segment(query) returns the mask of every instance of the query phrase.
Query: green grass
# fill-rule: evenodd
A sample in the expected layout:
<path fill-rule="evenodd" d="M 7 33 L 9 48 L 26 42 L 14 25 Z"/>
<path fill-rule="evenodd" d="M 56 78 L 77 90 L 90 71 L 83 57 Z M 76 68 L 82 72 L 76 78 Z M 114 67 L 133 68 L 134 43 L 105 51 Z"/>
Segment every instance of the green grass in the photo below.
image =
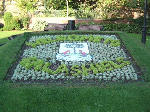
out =
<path fill-rule="evenodd" d="M 150 51 L 150 39 L 145 47 L 140 42 L 141 35 L 135 34 L 131 34 L 119 32 L 119 34 L 127 47 L 137 62 L 142 68 L 144 72 L 145 80 L 148 82 L 136 82 L 123 84 L 117 83 L 102 85 L 100 87 L 96 86 L 83 86 L 67 84 L 67 86 L 59 86 L 53 85 L 25 84 L 27 85 L 21 84 L 14 84 L 7 81 L 3 81 L 9 67 L 10 67 L 11 63 L 17 59 L 15 57 L 26 38 L 18 37 L 14 40 L 10 41 L 5 45 L 0 47 L 0 112 L 150 112 L 150 82 L 149 83 L 150 75 L 150 64 L 149 60 L 150 54 L 149 49 Z"/>
<path fill-rule="evenodd" d="M 137 84 L 128 85 L 126 84 L 127 85 L 101 87 L 102 88 L 96 87 L 91 87 L 87 86 L 81 87 L 61 87 L 51 86 L 53 87 L 39 85 L 35 86 L 28 85 L 24 86 L 12 85 L 1 87 L 0 93 L 1 97 L 0 106 L 1 112 L 149 112 L 150 110 L 149 104 L 150 92 L 149 87 L 144 84 L 138 84 L 140 85 L 138 88 Z"/>
<path fill-rule="evenodd" d="M 9 41 L 8 38 L 9 37 L 13 35 L 21 34 L 25 32 L 26 31 L 0 31 L 0 44 L 7 43 Z"/>
<path fill-rule="evenodd" d="M 149 60 L 150 56 L 150 36 L 147 36 L 147 41 L 146 45 L 143 45 L 141 42 L 141 35 L 137 34 L 127 33 L 119 33 L 120 36 L 123 41 L 136 61 L 138 65 L 139 65 L 142 70 L 142 71 L 144 74 L 144 78 L 146 81 L 150 81 L 150 58 Z"/>

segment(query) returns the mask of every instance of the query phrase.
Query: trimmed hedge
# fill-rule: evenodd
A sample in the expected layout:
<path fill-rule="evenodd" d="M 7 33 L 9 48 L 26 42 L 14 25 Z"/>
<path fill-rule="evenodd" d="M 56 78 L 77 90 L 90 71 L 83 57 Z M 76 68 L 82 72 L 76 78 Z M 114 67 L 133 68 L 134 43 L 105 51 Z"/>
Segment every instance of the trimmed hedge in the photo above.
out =
<path fill-rule="evenodd" d="M 95 22 L 82 23 L 76 24 L 76 26 L 77 30 L 79 26 L 82 25 L 100 25 L 104 26 L 103 29 L 103 31 L 122 31 L 130 33 L 140 33 L 142 32 L 142 28 L 144 20 L 144 19 L 145 18 L 141 17 L 137 19 L 131 19 L 127 20 L 130 22 L 128 23 L 115 23 L 113 22 L 117 19 L 113 20 L 107 20 L 110 22 L 106 23 L 93 23 Z M 148 18 L 147 22 L 148 26 L 150 24 L 150 20 Z M 149 33 L 150 31 L 150 29 L 146 29 L 148 30 Z"/>
<path fill-rule="evenodd" d="M 102 23 L 104 24 L 99 24 L 97 25 L 102 25 L 103 27 L 103 31 L 122 31 L 132 33 L 141 33 L 142 29 L 142 28 L 143 27 L 138 24 L 133 24 L 135 23 L 130 24 L 118 23 L 120 24 L 110 23 Z M 80 25 L 85 25 L 96 24 L 94 23 L 87 23 L 89 24 L 85 23 L 81 23 L 83 24 L 78 24 L 76 25 L 76 29 L 78 29 Z"/>
<path fill-rule="evenodd" d="M 108 23 L 110 24 L 103 24 L 104 28 L 103 30 L 106 31 L 123 31 L 131 33 L 141 33 L 142 29 L 142 28 L 140 25 L 136 24 L 114 24 Z"/>

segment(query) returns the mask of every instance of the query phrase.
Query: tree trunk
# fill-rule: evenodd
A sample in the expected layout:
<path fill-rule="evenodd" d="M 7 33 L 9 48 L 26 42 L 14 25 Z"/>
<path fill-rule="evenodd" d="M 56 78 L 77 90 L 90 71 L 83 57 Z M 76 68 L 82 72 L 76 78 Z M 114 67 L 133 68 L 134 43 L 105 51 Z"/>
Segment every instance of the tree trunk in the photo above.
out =
<path fill-rule="evenodd" d="M 5 0 L 3 0 L 2 3 L 2 14 L 4 14 L 5 10 L 5 6 L 6 8 L 5 4 Z"/>
<path fill-rule="evenodd" d="M 66 0 L 67 8 L 67 19 L 69 14 L 69 9 L 68 0 Z"/>

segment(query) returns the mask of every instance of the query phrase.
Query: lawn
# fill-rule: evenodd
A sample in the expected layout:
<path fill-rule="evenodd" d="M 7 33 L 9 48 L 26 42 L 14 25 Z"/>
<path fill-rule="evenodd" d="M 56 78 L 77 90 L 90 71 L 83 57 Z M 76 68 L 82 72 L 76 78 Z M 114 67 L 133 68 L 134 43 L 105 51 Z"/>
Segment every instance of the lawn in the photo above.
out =
<path fill-rule="evenodd" d="M 8 38 L 9 37 L 13 35 L 21 34 L 25 32 L 26 31 L 1 31 L 0 34 L 0 44 L 7 43 L 9 41 Z"/>
<path fill-rule="evenodd" d="M 141 35 L 137 34 L 127 33 L 119 33 L 120 36 L 123 41 L 136 61 L 137 63 L 141 68 L 143 72 L 144 74 L 145 72 L 144 78 L 146 81 L 150 81 L 150 59 L 149 61 L 150 54 L 149 49 L 150 51 L 150 36 L 147 37 L 147 41 L 146 45 L 143 45 L 141 42 Z"/>
<path fill-rule="evenodd" d="M 74 85 L 71 83 L 65 84 L 64 86 L 53 84 L 49 85 L 29 84 L 23 84 L 19 83 L 19 84 L 12 83 L 3 80 L 5 77 L 8 69 L 12 63 L 12 62 L 16 61 L 16 54 L 18 53 L 21 46 L 24 42 L 26 38 L 17 37 L 17 38 L 9 42 L 5 45 L 0 47 L 0 112 L 58 112 L 114 112 L 150 112 L 149 102 L 150 98 L 150 72 L 149 67 L 150 69 L 150 63 L 149 59 L 150 55 L 149 48 L 150 50 L 150 40 L 148 40 L 146 46 L 142 45 L 140 39 L 142 35 L 136 34 L 132 34 L 121 32 L 118 33 L 128 49 L 136 61 L 138 65 L 142 68 L 144 75 L 145 82 L 135 82 L 123 84 L 124 83 L 114 83 L 104 84 L 100 86 L 84 85 L 80 86 L 78 85 Z"/>

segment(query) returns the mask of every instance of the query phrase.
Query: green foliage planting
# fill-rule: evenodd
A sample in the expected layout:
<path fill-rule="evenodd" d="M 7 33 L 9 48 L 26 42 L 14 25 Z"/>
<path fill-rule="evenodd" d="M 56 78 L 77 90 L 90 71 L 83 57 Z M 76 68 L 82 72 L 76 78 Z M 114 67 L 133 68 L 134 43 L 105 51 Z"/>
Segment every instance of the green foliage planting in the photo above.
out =
<path fill-rule="evenodd" d="M 37 46 L 45 44 L 49 44 L 53 42 L 55 42 L 51 39 L 39 39 L 35 42 L 26 42 L 26 45 L 29 46 L 33 47 L 34 48 Z"/>
<path fill-rule="evenodd" d="M 70 73 L 74 76 L 77 76 L 83 72 L 79 69 L 81 67 L 78 65 L 73 65 L 71 68 L 71 69 Z"/>
<path fill-rule="evenodd" d="M 105 39 L 104 42 L 105 44 L 109 44 L 114 47 L 120 46 L 120 41 L 119 40 L 115 40 L 108 38 L 109 39 Z"/>
<path fill-rule="evenodd" d="M 100 36 L 94 36 L 90 35 L 89 37 L 85 36 L 70 35 L 68 36 L 58 36 L 54 39 L 46 38 L 41 39 L 37 39 L 35 42 L 26 42 L 26 45 L 34 48 L 37 46 L 41 45 L 48 44 L 55 42 L 68 41 L 72 42 L 73 41 L 87 41 L 97 43 L 102 42 L 102 40 L 104 40 L 104 44 L 108 44 L 113 47 L 117 47 L 120 46 L 120 40 L 108 39 L 106 39 Z"/>
<path fill-rule="evenodd" d="M 92 63 L 89 65 L 82 64 L 81 66 L 77 65 L 72 65 L 72 68 L 71 66 L 69 70 L 69 67 L 67 65 L 63 64 L 59 65 L 56 69 L 56 70 L 51 69 L 51 66 L 52 64 L 48 62 L 44 62 L 43 60 L 39 59 L 38 59 L 35 57 L 27 57 L 29 58 L 25 58 L 21 60 L 20 64 L 27 69 L 33 69 L 37 71 L 43 71 L 48 73 L 52 75 L 57 74 L 65 73 L 65 75 L 69 75 L 69 73 L 74 76 L 83 75 L 83 76 L 87 76 L 90 74 L 88 73 L 93 73 L 95 75 L 99 73 L 103 73 L 107 71 L 109 71 L 120 68 L 120 69 L 124 67 L 125 66 L 130 65 L 130 62 L 128 61 L 124 61 L 126 60 L 122 57 L 118 57 L 116 60 L 112 61 L 106 61 L 99 63 Z"/>

